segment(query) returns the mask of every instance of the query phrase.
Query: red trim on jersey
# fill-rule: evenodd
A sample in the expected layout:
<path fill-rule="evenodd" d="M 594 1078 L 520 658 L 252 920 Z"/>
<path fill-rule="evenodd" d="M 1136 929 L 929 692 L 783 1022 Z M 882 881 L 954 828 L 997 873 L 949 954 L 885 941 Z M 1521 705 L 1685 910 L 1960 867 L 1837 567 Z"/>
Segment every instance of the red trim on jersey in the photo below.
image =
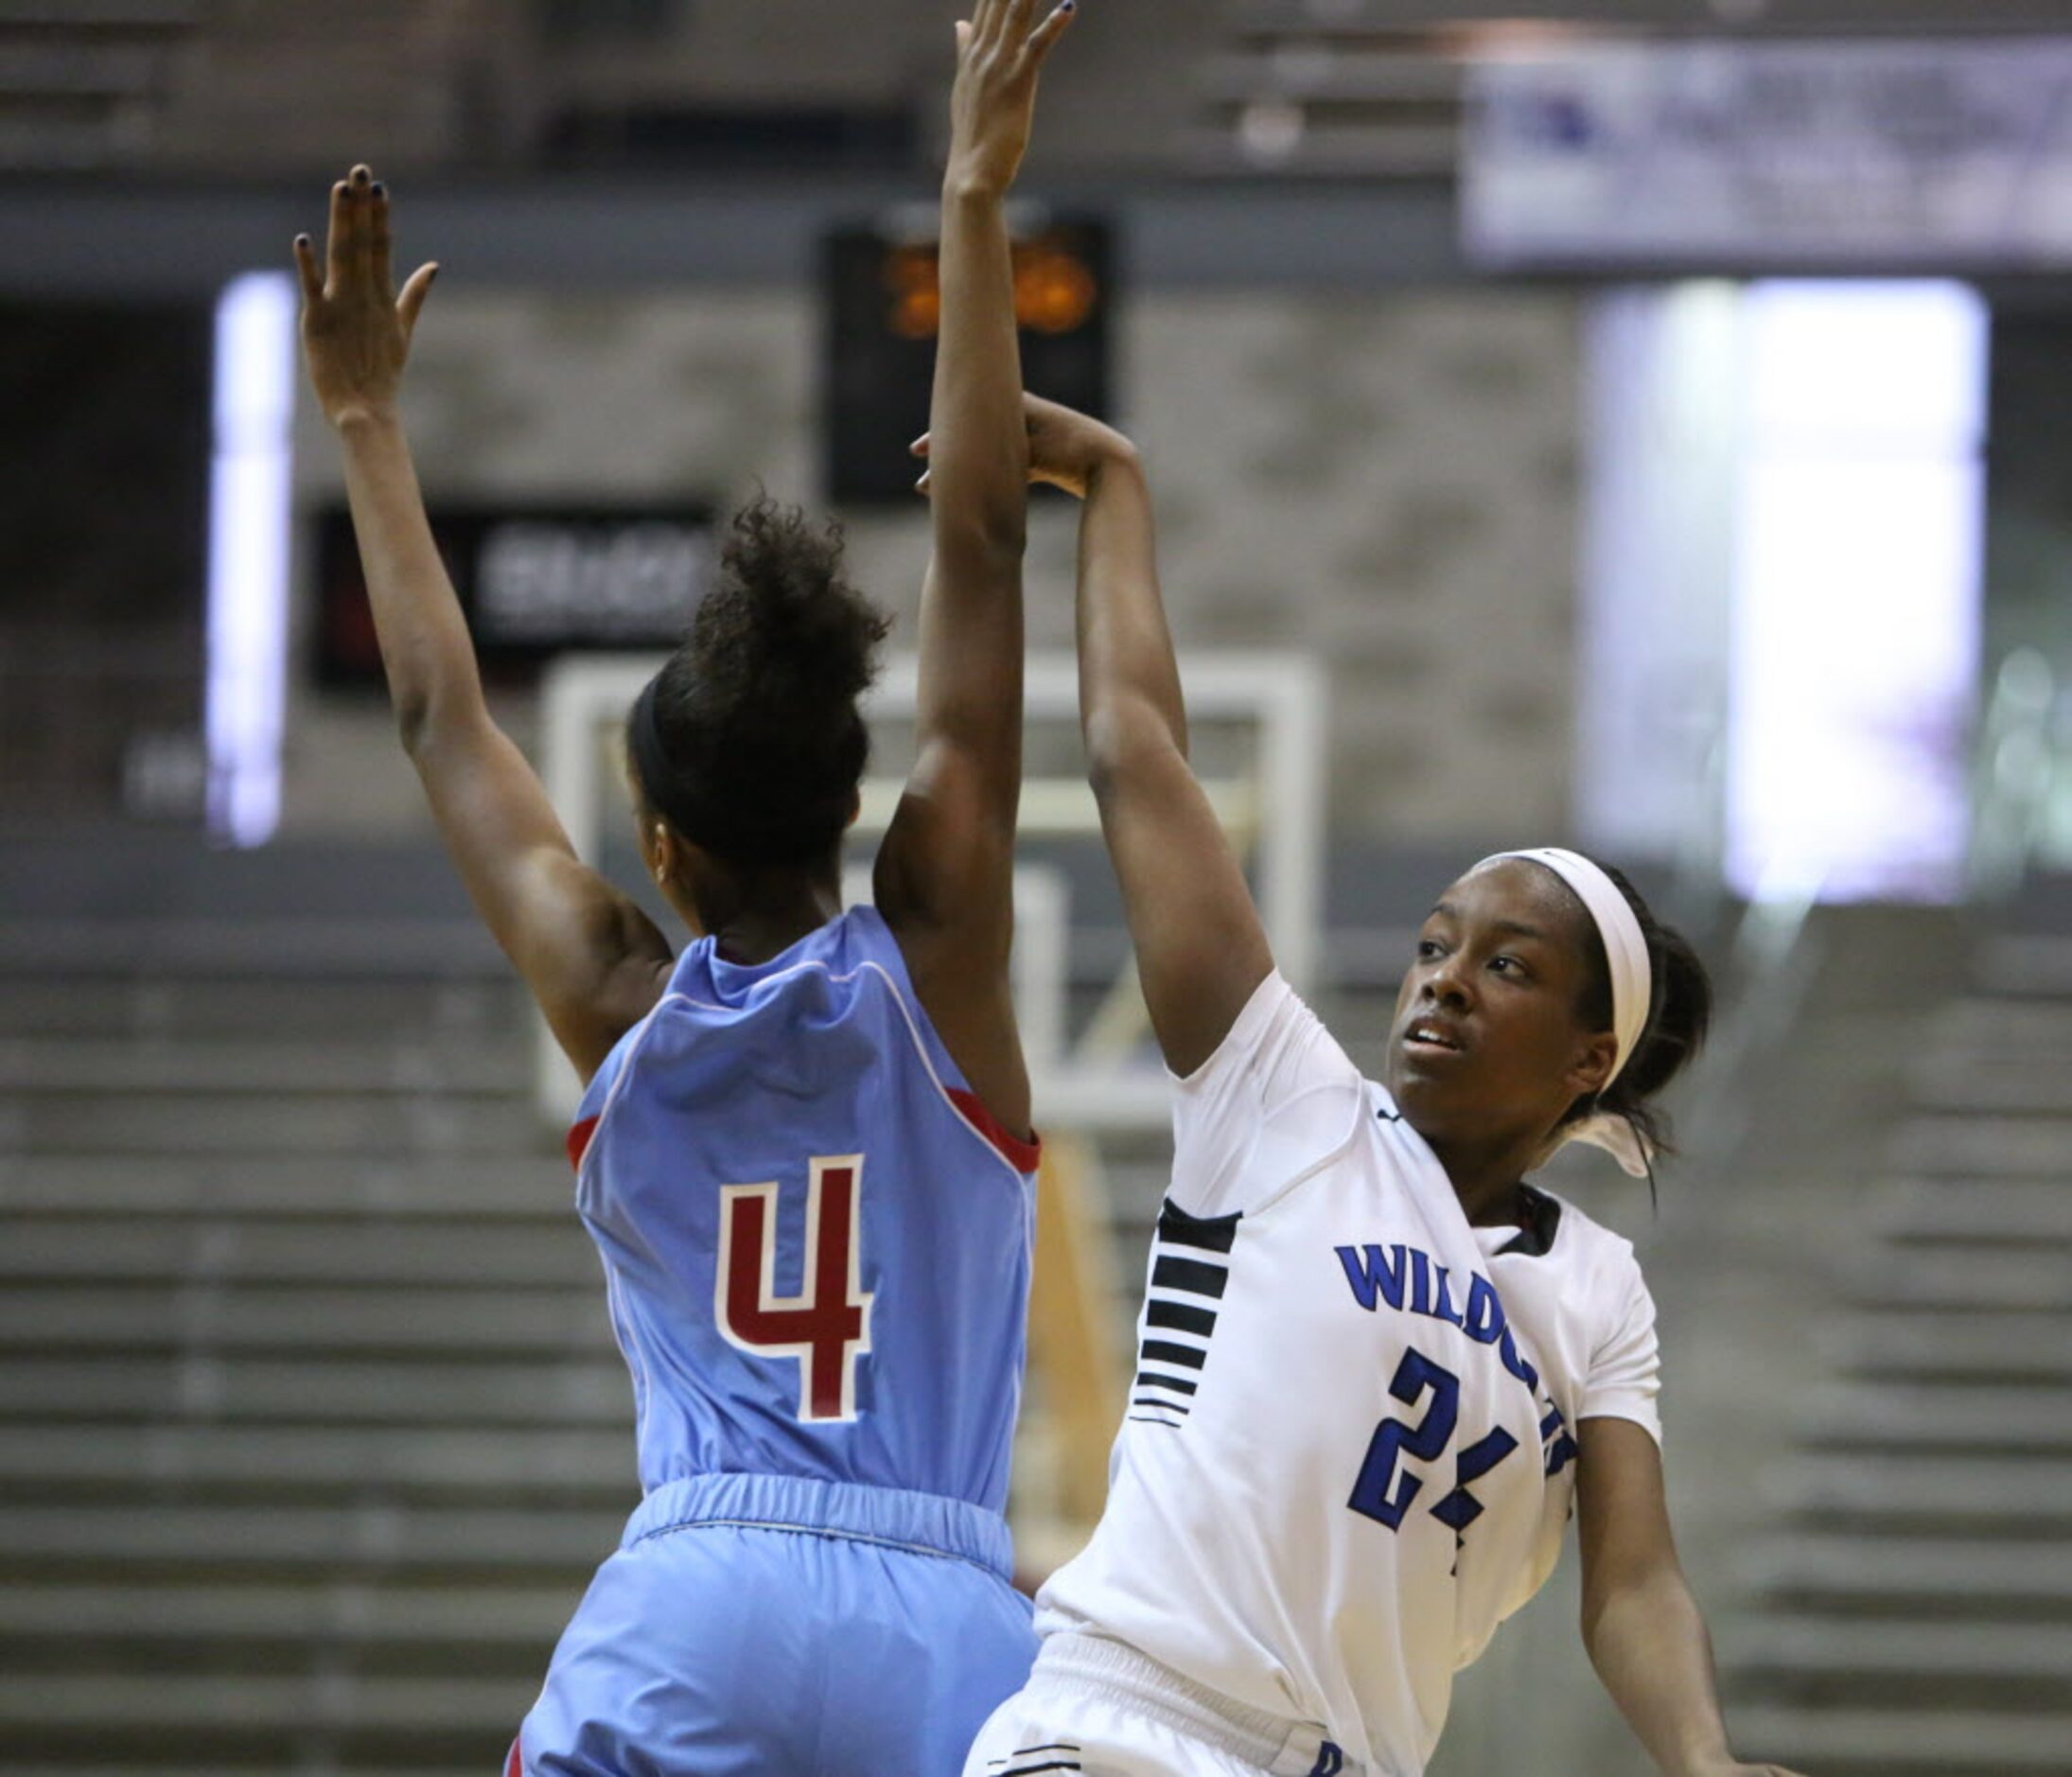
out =
<path fill-rule="evenodd" d="M 524 1777 L 521 1751 L 521 1740 L 513 1740 L 502 1777 Z"/>
<path fill-rule="evenodd" d="M 1009 1134 L 975 1095 L 967 1090 L 945 1087 L 948 1097 L 964 1117 L 1021 1172 L 1026 1174 L 1038 1170 L 1041 1159 L 1041 1142 L 1039 1136 L 1025 1140 Z"/>
<path fill-rule="evenodd" d="M 572 1125 L 567 1134 L 566 1149 L 571 1167 L 579 1170 L 584 1156 L 596 1130 L 600 1117 L 594 1115 Z"/>

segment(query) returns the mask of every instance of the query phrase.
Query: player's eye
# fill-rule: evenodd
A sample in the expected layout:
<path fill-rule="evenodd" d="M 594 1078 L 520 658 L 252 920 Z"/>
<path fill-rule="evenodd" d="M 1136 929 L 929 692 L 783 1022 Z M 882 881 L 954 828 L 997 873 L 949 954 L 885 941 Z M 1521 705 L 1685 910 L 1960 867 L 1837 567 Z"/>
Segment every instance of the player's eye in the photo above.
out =
<path fill-rule="evenodd" d="M 1443 953 L 1443 948 L 1436 940 L 1426 938 L 1418 941 L 1416 947 L 1416 956 L 1418 960 L 1428 962 L 1436 960 Z"/>
<path fill-rule="evenodd" d="M 1506 954 L 1501 954 L 1492 959 L 1491 968 L 1513 978 L 1521 979 L 1527 978 L 1530 973 L 1519 958 Z"/>

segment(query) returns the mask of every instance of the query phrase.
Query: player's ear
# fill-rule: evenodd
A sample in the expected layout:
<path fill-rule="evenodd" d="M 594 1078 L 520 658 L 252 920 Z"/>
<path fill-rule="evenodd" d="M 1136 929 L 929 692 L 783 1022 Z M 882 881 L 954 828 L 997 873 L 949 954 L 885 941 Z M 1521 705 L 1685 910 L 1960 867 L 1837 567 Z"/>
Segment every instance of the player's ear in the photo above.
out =
<path fill-rule="evenodd" d="M 1592 1034 L 1577 1047 L 1563 1083 L 1570 1099 L 1593 1098 L 1608 1083 L 1617 1055 L 1617 1038 L 1610 1030 Z"/>

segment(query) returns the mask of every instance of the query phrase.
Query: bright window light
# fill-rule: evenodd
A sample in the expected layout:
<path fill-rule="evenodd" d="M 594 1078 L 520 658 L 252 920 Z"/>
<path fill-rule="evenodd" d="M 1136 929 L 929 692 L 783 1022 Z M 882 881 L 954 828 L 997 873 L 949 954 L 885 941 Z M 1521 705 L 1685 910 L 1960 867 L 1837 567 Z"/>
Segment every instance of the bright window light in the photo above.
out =
<path fill-rule="evenodd" d="M 1953 898 L 1958 890 L 1968 831 L 1966 752 L 1978 662 L 1988 313 L 1975 290 L 1950 282 L 1762 284 L 1747 290 L 1744 344 L 1747 396 L 1735 529 L 1728 769 L 1728 876 L 1750 897 L 1811 892 L 1831 900 Z"/>
<path fill-rule="evenodd" d="M 217 306 L 215 343 L 214 445 L 211 489 L 205 725 L 209 765 L 207 812 L 210 833 L 220 841 L 244 848 L 264 843 L 278 826 L 285 703 L 291 487 L 291 431 L 296 368 L 297 292 L 290 274 L 255 272 L 228 284 Z"/>

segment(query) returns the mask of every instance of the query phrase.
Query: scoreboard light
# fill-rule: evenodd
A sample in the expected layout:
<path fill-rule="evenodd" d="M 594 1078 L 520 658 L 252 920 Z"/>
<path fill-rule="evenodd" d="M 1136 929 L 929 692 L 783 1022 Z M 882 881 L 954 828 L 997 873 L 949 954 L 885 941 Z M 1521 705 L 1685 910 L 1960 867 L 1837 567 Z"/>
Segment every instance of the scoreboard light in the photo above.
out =
<path fill-rule="evenodd" d="M 712 509 L 703 506 L 617 508 L 557 506 L 525 509 L 450 505 L 432 510 L 431 526 L 485 671 L 518 677 L 555 655 L 583 650 L 642 650 L 673 646 L 682 636 L 710 580 L 715 545 Z M 318 681 L 333 687 L 382 683 L 380 656 L 349 511 L 338 504 L 318 515 L 316 664 Z"/>
<path fill-rule="evenodd" d="M 908 443 L 927 428 L 940 312 L 939 245 L 936 239 L 884 226 L 831 235 L 824 247 L 828 358 L 824 388 L 827 493 L 834 502 L 910 503 L 918 469 L 907 453 Z M 1109 390 L 1110 233 L 1097 220 L 1055 219 L 1018 232 L 1012 245 L 1014 294 L 1025 382 L 1032 391 L 1105 418 Z"/>

